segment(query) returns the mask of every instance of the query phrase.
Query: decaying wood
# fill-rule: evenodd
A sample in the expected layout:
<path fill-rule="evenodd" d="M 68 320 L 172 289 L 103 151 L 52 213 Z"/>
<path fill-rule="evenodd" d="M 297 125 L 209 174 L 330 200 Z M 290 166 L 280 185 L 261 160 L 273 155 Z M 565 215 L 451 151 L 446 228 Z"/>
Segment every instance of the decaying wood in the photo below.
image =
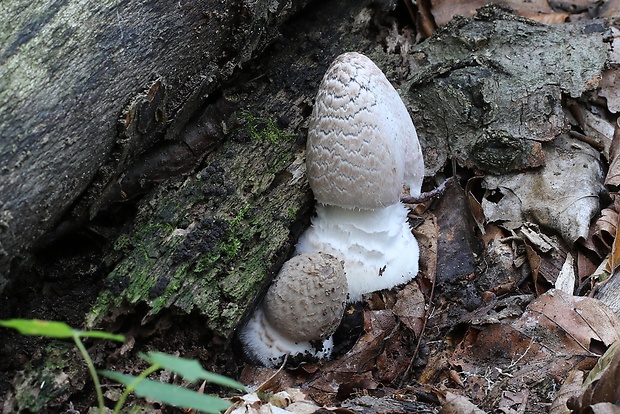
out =
<path fill-rule="evenodd" d="M 152 2 L 51 2 L 40 5 L 24 0 L 11 0 L 0 3 L 0 135 L 0 164 L 3 170 L 0 185 L 0 292 L 6 283 L 9 271 L 19 267 L 25 253 L 41 235 L 52 229 L 89 185 L 85 200 L 70 221 L 82 223 L 96 213 L 102 189 L 119 178 L 130 164 L 155 143 L 165 138 L 174 139 L 196 111 L 236 68 L 254 56 L 278 35 L 277 26 L 305 4 L 306 0 L 276 1 L 245 1 L 221 2 L 212 0 Z"/>

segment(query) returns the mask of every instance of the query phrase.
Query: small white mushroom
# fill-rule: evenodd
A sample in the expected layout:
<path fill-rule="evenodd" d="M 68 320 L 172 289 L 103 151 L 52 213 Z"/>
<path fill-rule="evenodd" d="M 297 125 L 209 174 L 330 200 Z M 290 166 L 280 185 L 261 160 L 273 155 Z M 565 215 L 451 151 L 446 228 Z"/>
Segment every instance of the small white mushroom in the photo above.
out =
<path fill-rule="evenodd" d="M 266 366 L 273 367 L 281 364 L 286 355 L 294 356 L 301 355 L 319 359 L 330 357 L 333 346 L 332 337 L 342 318 L 347 298 L 347 283 L 342 263 L 333 256 L 323 253 L 299 254 L 284 264 L 266 295 L 264 301 L 254 313 L 239 335 L 246 353 Z"/>
<path fill-rule="evenodd" d="M 409 281 L 417 275 L 419 255 L 418 245 L 407 223 L 407 209 L 399 201 L 404 185 L 409 186 L 411 195 L 419 196 L 424 173 L 424 165 L 421 149 L 413 123 L 401 98 L 378 67 L 368 58 L 358 53 L 346 53 L 337 57 L 325 74 L 319 89 L 309 124 L 307 147 L 307 173 L 309 182 L 318 203 L 312 227 L 303 234 L 297 246 L 297 252 L 304 253 L 321 251 L 332 254 L 343 261 L 348 282 L 350 302 L 360 300 L 364 294 L 378 290 L 391 288 Z"/>

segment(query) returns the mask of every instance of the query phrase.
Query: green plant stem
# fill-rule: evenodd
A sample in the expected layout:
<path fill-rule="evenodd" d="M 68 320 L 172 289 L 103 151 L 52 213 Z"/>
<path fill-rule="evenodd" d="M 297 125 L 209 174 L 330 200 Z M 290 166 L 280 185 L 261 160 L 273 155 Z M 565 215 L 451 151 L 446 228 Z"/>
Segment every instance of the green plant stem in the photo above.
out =
<path fill-rule="evenodd" d="M 129 394 L 134 390 L 138 383 L 152 373 L 162 368 L 158 364 L 153 364 L 139 375 L 129 386 L 127 386 L 114 408 L 114 414 L 118 414 L 124 403 Z"/>
<path fill-rule="evenodd" d="M 74 334 L 73 338 L 76 345 L 80 351 L 87 365 L 94 383 L 98 401 L 99 407 L 101 414 L 105 414 L 105 408 L 102 391 L 98 375 L 91 359 L 78 334 Z"/>

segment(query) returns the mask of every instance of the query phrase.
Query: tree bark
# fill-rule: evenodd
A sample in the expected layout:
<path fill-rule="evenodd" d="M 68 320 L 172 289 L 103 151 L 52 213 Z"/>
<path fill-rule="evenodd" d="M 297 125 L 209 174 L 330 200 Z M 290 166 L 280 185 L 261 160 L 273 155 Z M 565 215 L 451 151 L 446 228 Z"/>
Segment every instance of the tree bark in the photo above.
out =
<path fill-rule="evenodd" d="M 277 27 L 305 4 L 306 0 L 220 2 L 215 0 L 150 2 L 70 2 L 58 0 L 40 5 L 24 0 L 11 0 L 0 3 L 0 41 L 3 46 L 0 52 L 0 162 L 2 166 L 0 186 L 0 293 L 6 283 L 11 269 L 15 273 L 28 249 L 46 232 L 51 230 L 88 186 L 87 198 L 67 221 L 78 225 L 94 215 L 107 199 L 100 200 L 102 190 L 118 179 L 128 166 L 146 150 L 162 139 L 173 140 L 197 110 L 233 71 L 260 51 L 278 35 Z"/>

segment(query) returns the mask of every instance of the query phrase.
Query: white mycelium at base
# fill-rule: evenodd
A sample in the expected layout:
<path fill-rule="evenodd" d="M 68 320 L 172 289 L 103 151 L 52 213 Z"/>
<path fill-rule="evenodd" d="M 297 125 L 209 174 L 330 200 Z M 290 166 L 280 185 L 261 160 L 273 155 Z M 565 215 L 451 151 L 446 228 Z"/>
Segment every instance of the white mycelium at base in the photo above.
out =
<path fill-rule="evenodd" d="M 318 346 L 314 346 L 311 342 L 296 342 L 278 333 L 266 320 L 262 307 L 259 307 L 254 313 L 251 319 L 243 329 L 239 336 L 244 348 L 245 352 L 262 364 L 267 367 L 276 367 L 282 364 L 286 355 L 296 356 L 301 355 L 318 359 L 329 358 L 333 348 L 333 343 L 332 336 L 322 341 L 315 341 Z"/>
<path fill-rule="evenodd" d="M 317 251 L 328 253 L 342 259 L 349 289 L 349 302 L 360 301 L 364 294 L 383 289 L 388 289 L 408 282 L 414 278 L 418 272 L 419 250 L 418 244 L 407 223 L 408 210 L 404 205 L 398 203 L 381 209 L 373 210 L 356 210 L 318 204 L 316 205 L 317 216 L 313 218 L 312 225 L 301 237 L 297 246 L 297 253 L 306 253 Z"/>

